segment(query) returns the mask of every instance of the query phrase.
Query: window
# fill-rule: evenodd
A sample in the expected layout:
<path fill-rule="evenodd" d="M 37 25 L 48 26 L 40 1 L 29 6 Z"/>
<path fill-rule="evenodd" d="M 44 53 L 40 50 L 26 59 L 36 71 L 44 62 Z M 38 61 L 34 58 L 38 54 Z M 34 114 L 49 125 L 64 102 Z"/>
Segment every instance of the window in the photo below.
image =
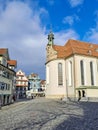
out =
<path fill-rule="evenodd" d="M 72 62 L 70 60 L 68 63 L 68 85 L 71 86 L 72 84 Z"/>
<path fill-rule="evenodd" d="M 35 87 L 36 87 L 35 83 L 34 86 Z"/>
<path fill-rule="evenodd" d="M 16 91 L 18 91 L 18 87 L 16 87 Z"/>
<path fill-rule="evenodd" d="M 8 90 L 10 90 L 10 84 L 8 84 Z"/>
<path fill-rule="evenodd" d="M 94 85 L 94 73 L 93 66 L 93 62 L 90 62 L 90 67 L 91 79 L 91 85 Z"/>
<path fill-rule="evenodd" d="M 24 88 L 20 87 L 20 91 L 24 90 L 22 89 Z"/>
<path fill-rule="evenodd" d="M 6 59 L 3 59 L 3 63 L 2 63 L 5 67 L 7 64 L 7 63 Z"/>
<path fill-rule="evenodd" d="M 80 62 L 80 66 L 81 78 L 81 85 L 84 85 L 84 64 L 82 59 Z"/>
<path fill-rule="evenodd" d="M 63 85 L 63 78 L 62 67 L 62 63 L 59 63 L 58 66 L 58 85 Z"/>

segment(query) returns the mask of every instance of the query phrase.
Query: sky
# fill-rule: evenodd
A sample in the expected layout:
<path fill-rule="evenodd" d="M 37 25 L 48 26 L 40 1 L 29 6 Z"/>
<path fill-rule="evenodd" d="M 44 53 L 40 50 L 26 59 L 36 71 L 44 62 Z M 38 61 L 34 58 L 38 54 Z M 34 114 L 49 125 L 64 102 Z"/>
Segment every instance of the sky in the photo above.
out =
<path fill-rule="evenodd" d="M 69 39 L 74 39 L 92 43 L 94 43 L 98 44 L 98 0 L 0 0 L 0 48 L 8 48 L 9 51 L 10 59 L 14 59 L 17 60 L 17 69 L 16 71 L 20 69 L 27 75 L 31 74 L 32 73 L 37 73 L 40 77 L 41 79 L 45 79 L 45 74 L 46 50 L 46 46 L 48 42 L 47 36 L 52 28 L 52 32 L 54 33 L 54 44 L 59 45 L 64 45 L 67 41 Z"/>

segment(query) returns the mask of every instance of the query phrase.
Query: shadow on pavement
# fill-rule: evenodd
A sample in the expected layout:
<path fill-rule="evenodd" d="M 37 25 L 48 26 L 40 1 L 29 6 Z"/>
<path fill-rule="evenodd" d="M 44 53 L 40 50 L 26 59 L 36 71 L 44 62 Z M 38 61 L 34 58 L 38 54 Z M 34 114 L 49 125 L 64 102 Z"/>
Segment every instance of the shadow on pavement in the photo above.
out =
<path fill-rule="evenodd" d="M 98 130 L 98 103 L 96 102 L 79 102 L 78 105 L 83 111 L 83 115 L 72 115 L 74 114 L 69 115 L 68 119 L 66 119 L 55 128 L 54 130 Z M 72 104 L 75 105 L 77 104 Z"/>

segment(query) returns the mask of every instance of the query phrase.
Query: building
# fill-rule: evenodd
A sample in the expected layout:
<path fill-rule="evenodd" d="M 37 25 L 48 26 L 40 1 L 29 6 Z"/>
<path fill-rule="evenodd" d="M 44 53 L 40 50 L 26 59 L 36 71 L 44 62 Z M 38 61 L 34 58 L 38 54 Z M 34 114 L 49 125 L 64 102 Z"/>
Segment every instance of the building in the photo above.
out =
<path fill-rule="evenodd" d="M 16 73 L 16 95 L 17 99 L 24 98 L 26 98 L 26 92 L 28 89 L 28 80 L 25 74 L 22 70 L 18 70 Z"/>
<path fill-rule="evenodd" d="M 27 97 L 32 97 L 34 95 L 38 94 L 39 91 L 40 93 L 41 89 L 40 84 L 41 80 L 38 74 L 32 73 L 28 76 L 29 86 L 27 93 Z"/>
<path fill-rule="evenodd" d="M 17 66 L 17 61 L 15 60 L 11 60 L 9 56 L 8 49 L 6 48 L 1 48 L 0 51 L 0 104 L 3 105 L 9 104 L 13 102 L 13 98 L 15 101 L 14 95 L 15 97 L 14 93 L 15 95 L 15 80 L 16 74 L 15 69 Z"/>
<path fill-rule="evenodd" d="M 40 82 L 41 80 L 38 74 L 33 73 L 29 75 L 28 78 L 30 85 L 30 89 L 34 90 L 33 91 L 33 92 L 37 92 L 40 91 Z"/>
<path fill-rule="evenodd" d="M 42 91 L 45 92 L 46 88 L 46 80 L 41 80 L 40 85 Z"/>
<path fill-rule="evenodd" d="M 47 53 L 46 66 L 46 90 L 46 97 L 49 98 L 63 98 L 63 97 L 67 98 L 80 99 L 78 98 L 85 99 L 98 99 L 98 44 L 93 44 L 76 40 L 71 40 L 73 39 L 68 40 L 66 44 L 63 46 L 58 45 L 54 45 L 54 40 L 53 42 L 54 36 L 52 32 L 50 32 L 50 33 L 48 36 L 48 43 L 46 49 Z"/>

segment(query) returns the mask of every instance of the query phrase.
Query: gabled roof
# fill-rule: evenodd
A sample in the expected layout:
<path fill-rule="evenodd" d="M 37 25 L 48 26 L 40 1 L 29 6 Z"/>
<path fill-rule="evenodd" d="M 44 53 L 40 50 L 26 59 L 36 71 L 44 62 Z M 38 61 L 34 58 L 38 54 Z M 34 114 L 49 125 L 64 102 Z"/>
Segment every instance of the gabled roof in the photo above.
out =
<path fill-rule="evenodd" d="M 16 73 L 16 76 L 24 76 L 25 74 L 22 70 L 18 70 Z"/>
<path fill-rule="evenodd" d="M 16 68 L 17 64 L 17 61 L 15 60 L 8 60 L 7 63 L 11 66 L 15 66 Z"/>
<path fill-rule="evenodd" d="M 66 44 L 63 46 L 53 45 L 53 48 L 56 52 L 57 50 L 57 58 L 66 58 L 70 56 L 71 55 L 76 54 L 90 56 L 98 57 L 98 44 L 94 44 L 85 42 L 77 41 L 79 40 L 75 40 L 69 39 L 71 40 L 68 40 Z"/>

